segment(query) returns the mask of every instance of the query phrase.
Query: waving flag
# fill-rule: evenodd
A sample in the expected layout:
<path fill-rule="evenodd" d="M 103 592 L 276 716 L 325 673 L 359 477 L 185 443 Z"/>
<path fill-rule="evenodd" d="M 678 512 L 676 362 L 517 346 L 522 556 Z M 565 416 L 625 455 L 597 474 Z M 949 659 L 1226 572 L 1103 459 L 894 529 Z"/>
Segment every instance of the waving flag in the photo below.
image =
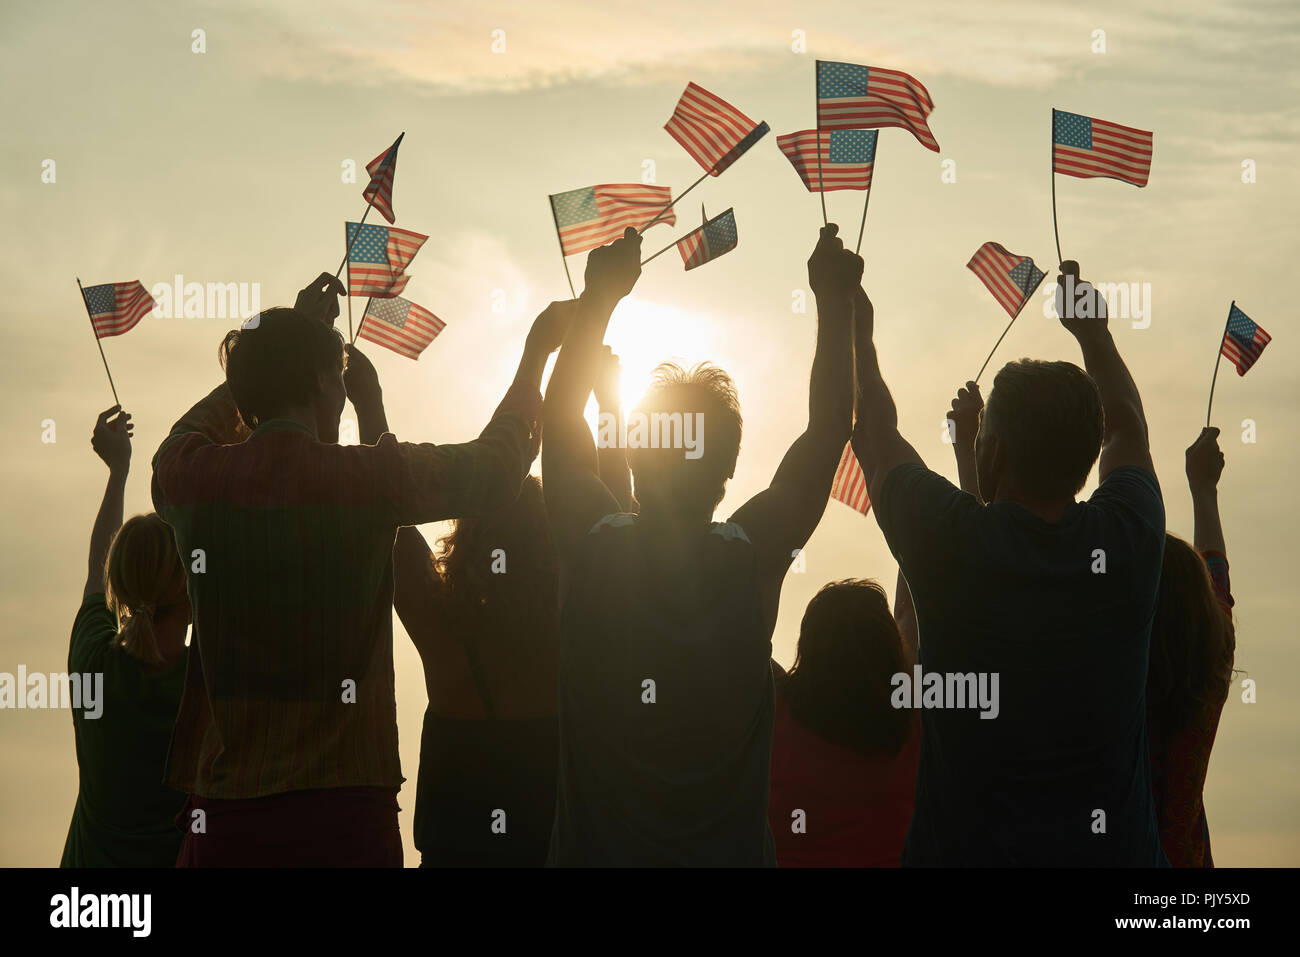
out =
<path fill-rule="evenodd" d="M 392 227 L 348 222 L 346 226 L 350 250 L 348 258 L 349 295 L 387 298 L 400 295 L 410 278 L 403 273 L 428 237 L 412 231 Z"/>
<path fill-rule="evenodd" d="M 672 199 L 670 187 L 639 184 L 604 184 L 549 196 L 563 254 L 567 256 L 599 247 L 621 237 L 628 226 L 639 229 L 662 215 L 658 223 L 675 224 L 675 213 L 669 205 Z"/>
<path fill-rule="evenodd" d="M 719 175 L 770 130 L 766 123 L 756 123 L 725 101 L 691 81 L 686 88 L 664 128 L 711 176 Z"/>
<path fill-rule="evenodd" d="M 1139 187 L 1148 183 L 1154 135 L 1150 132 L 1076 114 L 1053 109 L 1053 171 L 1081 178 L 1105 177 L 1118 179 Z"/>
<path fill-rule="evenodd" d="M 736 225 L 734 218 L 734 207 L 728 210 L 711 220 L 706 221 L 701 227 L 684 237 L 676 244 L 688 271 L 723 255 L 736 247 L 738 240 Z"/>
<path fill-rule="evenodd" d="M 392 205 L 392 197 L 398 148 L 404 136 L 403 132 L 390 148 L 366 165 L 371 178 L 362 195 L 369 201 L 373 198 L 373 207 L 391 224 L 396 221 Z"/>
<path fill-rule="evenodd" d="M 380 345 L 412 359 L 417 359 L 421 353 L 445 327 L 445 323 L 428 310 L 406 299 L 396 296 L 391 298 L 373 299 L 369 302 L 357 337 Z"/>
<path fill-rule="evenodd" d="M 788 159 L 810 192 L 844 190 L 865 190 L 870 188 L 878 130 L 849 130 L 824 131 L 808 130 L 777 137 L 777 145 Z M 820 168 L 818 153 L 820 147 Z"/>
<path fill-rule="evenodd" d="M 1032 258 L 1011 253 L 997 242 L 986 242 L 977 251 L 967 265 L 985 285 L 1013 320 L 1044 279 L 1045 273 L 1035 267 Z"/>
<path fill-rule="evenodd" d="M 1221 354 L 1231 360 L 1237 368 L 1238 374 L 1243 376 L 1250 369 L 1260 356 L 1264 348 L 1271 340 L 1271 336 L 1232 303 L 1226 329 L 1221 345 Z"/>
<path fill-rule="evenodd" d="M 128 282 L 103 284 L 84 288 L 83 294 L 97 338 L 109 337 L 123 334 L 135 326 L 142 318 L 156 307 L 155 301 L 139 280 Z"/>
<path fill-rule="evenodd" d="M 937 152 L 940 147 L 927 125 L 927 119 L 934 106 L 926 88 L 914 77 L 899 71 L 853 64 L 818 60 L 817 65 L 817 125 L 819 130 L 856 129 L 873 129 L 892 126 L 907 129 L 927 148 Z"/>
<path fill-rule="evenodd" d="M 870 508 L 866 477 L 856 458 L 851 443 L 846 445 L 835 474 L 831 490 L 831 497 L 853 508 L 864 515 L 868 513 Z"/>

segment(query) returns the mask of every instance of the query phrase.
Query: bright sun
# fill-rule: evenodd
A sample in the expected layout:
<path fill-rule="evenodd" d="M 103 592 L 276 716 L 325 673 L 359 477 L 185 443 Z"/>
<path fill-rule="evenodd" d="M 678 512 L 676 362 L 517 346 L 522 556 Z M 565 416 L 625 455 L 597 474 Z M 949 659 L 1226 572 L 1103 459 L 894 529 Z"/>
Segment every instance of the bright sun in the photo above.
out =
<path fill-rule="evenodd" d="M 644 393 L 654 368 L 663 361 L 672 360 L 691 365 L 706 360 L 721 361 L 716 323 L 702 316 L 684 313 L 672 307 L 629 298 L 620 304 L 610 325 L 605 341 L 620 358 L 622 366 L 621 398 L 625 408 L 632 408 Z"/>

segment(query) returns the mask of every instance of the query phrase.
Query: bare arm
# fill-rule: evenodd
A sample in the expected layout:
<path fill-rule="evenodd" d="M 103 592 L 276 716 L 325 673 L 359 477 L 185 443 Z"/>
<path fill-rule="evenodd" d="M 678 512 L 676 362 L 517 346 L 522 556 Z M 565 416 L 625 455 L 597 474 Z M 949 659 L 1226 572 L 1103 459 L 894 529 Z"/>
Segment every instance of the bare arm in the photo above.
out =
<path fill-rule="evenodd" d="M 88 572 L 83 592 L 83 601 L 91 595 L 105 591 L 105 572 L 107 557 L 112 541 L 123 521 L 125 487 L 130 467 L 132 427 L 129 414 L 115 406 L 98 415 L 92 438 L 92 448 L 110 470 L 104 494 L 92 528 L 89 549 Z"/>
<path fill-rule="evenodd" d="M 1217 487 L 1224 466 L 1224 456 L 1218 445 L 1219 428 L 1205 428 L 1186 453 L 1186 470 L 1193 503 L 1194 519 L 1194 547 L 1201 552 L 1218 552 L 1227 556 L 1218 504 Z"/>
<path fill-rule="evenodd" d="M 951 411 L 947 415 L 949 430 L 958 467 L 959 485 L 962 490 L 971 493 L 983 504 L 984 500 L 979 492 L 978 475 L 975 448 L 983 407 L 983 403 L 978 384 L 969 380 L 965 387 L 958 390 L 957 396 L 953 399 Z"/>
<path fill-rule="evenodd" d="M 393 552 L 394 570 L 394 608 L 405 630 L 422 658 L 437 632 L 439 620 L 438 608 L 442 582 L 435 568 L 432 554 L 424 537 L 415 527 L 406 526 L 399 529 Z"/>
<path fill-rule="evenodd" d="M 908 584 L 900 568 L 896 581 L 896 590 L 894 606 L 894 617 L 902 638 L 909 665 L 914 664 L 917 659 L 919 643 L 918 627 L 914 605 Z"/>
<path fill-rule="evenodd" d="M 598 443 L 597 453 L 599 478 L 617 500 L 621 512 L 636 512 L 636 504 L 633 497 L 631 476 L 625 449 L 618 443 Z M 612 430 L 615 435 L 622 435 L 624 412 L 621 401 L 621 366 L 618 356 L 613 354 L 609 346 L 604 346 L 600 361 L 600 368 L 595 389 L 600 418 L 612 422 Z"/>

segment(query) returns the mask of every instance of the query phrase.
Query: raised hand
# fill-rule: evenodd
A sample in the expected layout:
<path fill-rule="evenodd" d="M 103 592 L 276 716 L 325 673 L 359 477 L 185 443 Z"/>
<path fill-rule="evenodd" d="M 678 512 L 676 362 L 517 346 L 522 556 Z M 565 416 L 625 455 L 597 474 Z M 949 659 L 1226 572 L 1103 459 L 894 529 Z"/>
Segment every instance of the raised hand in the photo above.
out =
<path fill-rule="evenodd" d="M 382 392 L 376 369 L 368 358 L 355 345 L 345 344 L 347 360 L 344 372 L 344 384 L 348 399 L 358 408 L 371 407 L 382 401 Z"/>
<path fill-rule="evenodd" d="M 577 313 L 578 300 L 564 300 L 550 303 L 535 320 L 528 334 L 528 347 L 548 355 L 562 346 Z"/>
<path fill-rule="evenodd" d="M 1208 427 L 1203 429 L 1197 439 L 1186 451 L 1186 471 L 1190 490 L 1194 494 L 1212 491 L 1216 489 L 1225 464 L 1225 457 L 1218 444 L 1219 428 Z"/>
<path fill-rule="evenodd" d="M 830 223 L 821 229 L 818 242 L 808 261 L 808 271 L 810 287 L 817 298 L 824 301 L 830 300 L 853 301 L 859 288 L 863 271 L 863 261 L 861 257 L 845 249 L 842 240 L 838 238 L 838 226 Z"/>
<path fill-rule="evenodd" d="M 594 392 L 600 409 L 611 412 L 621 404 L 621 383 L 622 367 L 619 357 L 613 353 L 609 345 L 604 345 L 600 356 Z"/>
<path fill-rule="evenodd" d="M 1075 261 L 1065 261 L 1060 264 L 1060 273 L 1057 277 L 1056 304 L 1057 313 L 1062 325 L 1077 338 L 1083 334 L 1107 329 L 1108 310 L 1105 300 L 1092 284 L 1079 279 L 1079 264 Z"/>
<path fill-rule="evenodd" d="M 952 400 L 951 409 L 946 415 L 951 424 L 952 436 L 955 445 L 963 447 L 974 447 L 980 423 L 984 404 L 978 384 L 973 381 L 968 381 L 965 387 L 958 390 L 956 397 Z"/>
<path fill-rule="evenodd" d="M 347 290 L 341 280 L 329 273 L 323 273 L 299 292 L 294 307 L 297 311 L 331 326 L 340 313 L 338 298 L 347 295 Z"/>
<path fill-rule="evenodd" d="M 93 432 L 91 442 L 94 451 L 109 468 L 111 472 L 125 473 L 129 468 L 132 450 L 130 441 L 133 431 L 130 414 L 123 412 L 119 404 L 98 415 Z"/>
<path fill-rule="evenodd" d="M 603 301 L 613 303 L 630 293 L 641 273 L 640 259 L 641 239 L 634 228 L 628 226 L 623 237 L 606 246 L 591 250 L 586 264 L 584 296 L 591 295 Z"/>

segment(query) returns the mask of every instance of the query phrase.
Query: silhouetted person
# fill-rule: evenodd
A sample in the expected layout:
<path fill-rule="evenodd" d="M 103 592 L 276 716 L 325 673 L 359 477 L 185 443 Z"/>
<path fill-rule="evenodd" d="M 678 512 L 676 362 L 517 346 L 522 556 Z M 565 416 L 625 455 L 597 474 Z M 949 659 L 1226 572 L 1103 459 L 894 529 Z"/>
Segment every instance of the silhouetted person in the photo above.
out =
<path fill-rule="evenodd" d="M 135 516 L 123 525 L 124 494 L 131 457 L 131 417 L 116 406 L 97 417 L 91 446 L 109 468 L 109 480 L 91 532 L 88 574 L 70 642 L 67 671 L 79 681 L 102 674 L 97 701 L 88 710 L 83 684 L 81 707 L 72 710 L 79 774 L 79 792 L 60 861 L 63 867 L 174 867 L 182 836 L 173 823 L 186 795 L 163 784 L 165 759 L 183 687 L 185 640 L 191 616 L 184 575 L 168 526 L 155 514 Z"/>
<path fill-rule="evenodd" d="M 851 428 L 850 297 L 861 273 L 861 259 L 845 251 L 832 226 L 825 230 L 808 266 L 819 314 L 807 429 L 789 450 L 768 489 L 751 499 L 724 524 L 711 521 L 737 462 L 742 420 L 732 380 L 718 368 L 661 366 L 645 398 L 629 416 L 627 450 L 640 514 L 627 514 L 597 474 L 597 452 L 581 412 L 595 380 L 604 332 L 612 310 L 638 279 L 640 242 L 635 232 L 590 254 L 578 313 L 557 361 L 546 395 L 547 438 L 542 451 L 545 498 L 561 569 L 560 759 L 556 817 L 549 858 L 552 865 L 773 865 L 776 859 L 767 814 L 773 711 L 771 641 L 782 580 L 795 551 L 807 541 L 824 510 L 836 467 Z"/>
<path fill-rule="evenodd" d="M 1164 546 L 1164 508 L 1151 461 L 1141 399 L 1107 329 L 1104 302 L 1091 286 L 1077 283 L 1077 264 L 1064 262 L 1058 278 L 1061 322 L 1080 344 L 1088 373 L 1067 362 L 1009 362 L 996 377 L 975 445 L 978 487 L 988 505 L 929 470 L 898 431 L 896 410 L 875 358 L 872 309 L 864 292 L 857 299 L 855 335 L 859 395 L 853 445 L 867 478 L 875 514 L 915 598 L 922 669 L 943 681 L 922 714 L 923 729 L 915 810 L 902 861 L 906 865 L 1164 865 L 1150 785 L 1145 706 L 1148 653 Z M 999 677 L 996 711 L 959 705 L 956 693 L 963 675 Z M 1087 502 L 1075 502 L 1100 451 L 1100 486 Z"/>
<path fill-rule="evenodd" d="M 343 285 L 327 273 L 302 292 L 294 309 L 269 309 L 226 336 L 220 349 L 227 380 L 181 419 L 154 458 L 154 501 L 174 531 L 188 574 L 196 637 L 168 764 L 168 782 L 191 793 L 191 811 L 204 811 L 205 829 L 187 829 L 179 865 L 402 865 L 396 794 L 403 780 L 399 766 L 392 652 L 393 545 L 398 527 L 491 511 L 513 502 L 529 466 L 538 412 L 534 386 L 516 383 L 479 439 L 459 445 L 410 444 L 385 435 L 374 445 L 336 445 L 346 392 L 344 343 L 332 327 Z M 242 418 L 254 431 L 245 442 L 230 445 L 231 427 Z M 360 391 L 354 397 L 359 419 L 369 414 Z"/>

